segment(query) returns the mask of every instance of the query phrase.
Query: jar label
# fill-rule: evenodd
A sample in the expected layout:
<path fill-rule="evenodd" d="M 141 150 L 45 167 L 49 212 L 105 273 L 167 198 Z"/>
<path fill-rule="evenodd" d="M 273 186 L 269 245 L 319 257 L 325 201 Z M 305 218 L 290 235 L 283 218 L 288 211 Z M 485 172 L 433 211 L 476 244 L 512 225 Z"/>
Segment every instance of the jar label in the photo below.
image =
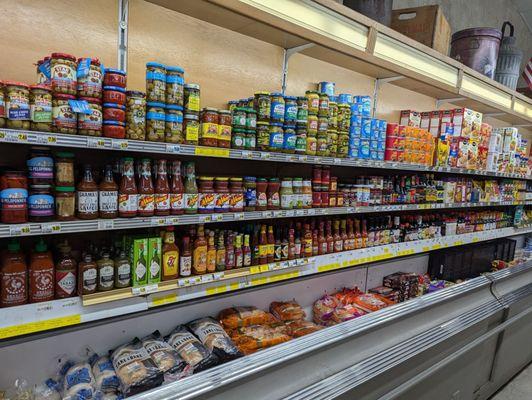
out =
<path fill-rule="evenodd" d="M 52 106 L 51 102 L 40 98 L 36 98 L 33 103 L 30 107 L 30 119 L 34 122 L 52 122 Z"/>
<path fill-rule="evenodd" d="M 256 115 L 250 113 L 246 115 L 246 125 L 247 129 L 255 129 L 256 127 Z"/>
<path fill-rule="evenodd" d="M 179 75 L 175 74 L 177 75 L 166 75 L 166 83 L 182 85 L 184 84 L 184 80 L 183 76 Z"/>
<path fill-rule="evenodd" d="M 215 200 L 215 210 L 221 210 L 225 211 L 229 209 L 230 205 L 230 199 L 231 195 L 228 193 L 217 193 Z"/>
<path fill-rule="evenodd" d="M 315 138 L 307 138 L 307 153 L 311 154 L 315 154 L 316 152 L 317 146 L 317 142 Z"/>
<path fill-rule="evenodd" d="M 64 292 L 59 294 L 61 294 L 69 296 L 73 294 L 75 290 L 76 286 L 76 275 L 69 271 L 64 271 L 56 270 L 56 292 Z"/>
<path fill-rule="evenodd" d="M 230 208 L 240 210 L 244 207 L 243 206 L 244 198 L 243 193 L 231 193 L 229 202 L 230 206 Z"/>
<path fill-rule="evenodd" d="M 197 193 L 184 193 L 184 198 L 185 210 L 196 212 L 198 208 L 198 201 L 199 197 Z"/>
<path fill-rule="evenodd" d="M 0 118 L 6 116 L 5 104 L 5 100 L 3 94 L 4 93 L 0 93 Z"/>
<path fill-rule="evenodd" d="M 185 105 L 185 109 L 189 111 L 198 112 L 200 111 L 200 99 L 199 95 L 193 94 L 189 94 L 187 103 Z"/>
<path fill-rule="evenodd" d="M 184 208 L 184 198 L 183 193 L 171 193 L 170 196 L 171 209 L 174 210 L 183 210 Z"/>
<path fill-rule="evenodd" d="M 272 101 L 271 106 L 271 119 L 278 120 L 282 120 L 284 119 L 285 111 L 285 104 L 280 102 Z"/>
<path fill-rule="evenodd" d="M 268 121 L 270 117 L 271 111 L 271 103 L 269 97 L 265 96 L 259 96 L 256 100 L 258 104 L 258 108 L 257 106 L 258 112 L 258 119 L 262 121 Z"/>
<path fill-rule="evenodd" d="M 243 137 L 239 135 L 233 135 L 232 140 L 234 147 L 244 147 L 244 137 Z"/>
<path fill-rule="evenodd" d="M 265 192 L 258 192 L 257 199 L 257 205 L 260 207 L 266 207 L 267 205 L 267 197 Z"/>
<path fill-rule="evenodd" d="M 319 105 L 320 103 L 319 97 L 313 97 L 309 99 L 310 101 L 308 107 L 310 109 L 319 109 Z"/>
<path fill-rule="evenodd" d="M 279 192 L 276 191 L 269 194 L 268 200 L 268 204 L 270 207 L 277 208 L 280 206 L 280 201 Z"/>
<path fill-rule="evenodd" d="M 117 275 L 118 283 L 121 285 L 127 285 L 130 283 L 131 277 L 131 265 L 127 262 L 123 262 L 119 264 L 118 263 L 117 271 Z"/>
<path fill-rule="evenodd" d="M 118 191 L 99 191 L 99 208 L 101 212 L 111 213 L 112 212 L 116 212 L 118 208 Z"/>
<path fill-rule="evenodd" d="M 245 127 L 246 125 L 246 117 L 245 113 L 235 113 L 233 116 L 233 124 L 234 126 Z"/>
<path fill-rule="evenodd" d="M 202 138 L 208 138 L 217 139 L 218 135 L 218 125 L 214 123 L 206 122 L 208 123 L 201 123 L 201 130 Z"/>
<path fill-rule="evenodd" d="M 155 194 L 155 208 L 158 210 L 169 210 L 170 208 L 170 194 L 168 193 L 159 193 Z"/>
<path fill-rule="evenodd" d="M 183 115 L 181 114 L 166 114 L 165 116 L 165 120 L 167 123 L 169 122 L 182 124 L 183 120 Z"/>
<path fill-rule="evenodd" d="M 289 150 L 294 150 L 296 147 L 296 135 L 294 134 L 286 134 L 285 133 L 284 138 L 283 148 Z"/>
<path fill-rule="evenodd" d="M 54 268 L 42 270 L 36 270 L 30 271 L 30 296 L 32 301 L 46 300 L 52 298 L 54 294 L 54 289 L 53 285 L 54 281 Z"/>
<path fill-rule="evenodd" d="M 8 118 L 12 120 L 30 120 L 30 110 L 29 101 L 28 97 L 18 92 L 12 92 L 14 91 L 8 93 L 6 105 L 7 113 Z"/>
<path fill-rule="evenodd" d="M 199 193 L 199 204 L 198 209 L 202 211 L 214 211 L 215 197 L 214 193 Z"/>
<path fill-rule="evenodd" d="M 134 110 L 129 110 L 127 114 L 128 114 L 128 119 L 130 116 L 133 121 L 133 124 L 138 125 L 144 126 L 145 125 L 146 115 L 145 111 L 142 109 L 136 109 Z"/>
<path fill-rule="evenodd" d="M 186 125 L 185 138 L 186 141 L 192 141 L 196 142 L 198 141 L 199 133 L 199 126 L 196 124 L 190 124 L 190 123 Z"/>
<path fill-rule="evenodd" d="M 54 126 L 57 128 L 76 129 L 77 127 L 77 119 L 76 115 L 72 110 L 69 104 L 65 104 L 61 105 L 55 106 L 52 109 L 52 117 Z"/>
<path fill-rule="evenodd" d="M 162 81 L 166 81 L 166 76 L 164 72 L 153 71 L 147 70 L 146 73 L 146 79 L 147 81 L 154 80 Z"/>
<path fill-rule="evenodd" d="M 295 121 L 297 117 L 298 108 L 297 105 L 293 104 L 289 104 L 291 105 L 286 106 L 285 111 L 285 118 L 284 116 L 285 121 Z"/>
<path fill-rule="evenodd" d="M 82 113 L 78 114 L 78 129 L 83 130 L 89 130 L 100 131 L 102 128 L 102 120 L 103 118 L 101 109 L 95 107 L 91 107 L 91 114 L 84 114 Z"/>
<path fill-rule="evenodd" d="M 248 149 L 254 149 L 256 146 L 256 138 L 254 134 L 246 134 L 246 136 L 244 138 L 244 147 Z"/>
<path fill-rule="evenodd" d="M 306 123 L 306 122 L 308 118 L 308 109 L 309 108 L 300 106 L 297 110 L 297 121 L 299 122 Z"/>
<path fill-rule="evenodd" d="M 28 193 L 26 189 L 18 188 L 10 188 L 8 189 L 4 189 L 0 191 L 0 197 L 2 208 L 4 212 L 8 210 L 22 210 L 26 209 L 26 204 Z"/>
<path fill-rule="evenodd" d="M 217 136 L 218 140 L 222 140 L 229 141 L 231 140 L 231 133 L 232 131 L 231 126 L 225 125 L 218 125 Z"/>
<path fill-rule="evenodd" d="M 270 147 L 277 149 L 281 149 L 283 145 L 284 137 L 283 133 L 281 132 L 271 132 L 270 137 Z"/>
<path fill-rule="evenodd" d="M 28 197 L 28 207 L 30 216 L 54 216 L 54 197 L 50 195 L 44 194 L 33 194 Z"/>
<path fill-rule="evenodd" d="M 146 113 L 146 119 L 149 120 L 161 121 L 165 121 L 166 117 L 164 112 L 160 112 L 150 111 Z"/>
<path fill-rule="evenodd" d="M 318 119 L 314 118 L 309 118 L 308 121 L 308 130 L 313 131 L 317 131 L 318 129 Z"/>
<path fill-rule="evenodd" d="M 305 136 L 297 136 L 296 140 L 295 147 L 296 152 L 300 152 L 303 153 L 306 151 L 306 147 L 307 141 Z"/>
<path fill-rule="evenodd" d="M 266 129 L 259 129 L 257 132 L 257 145 L 262 149 L 267 148 L 269 145 L 270 138 L 269 131 Z"/>
<path fill-rule="evenodd" d="M 65 64 L 58 62 L 53 62 L 51 68 L 51 76 L 52 82 L 54 86 L 59 86 L 67 84 L 65 83 L 70 83 L 76 80 L 76 70 L 70 65 L 65 63 Z"/>
<path fill-rule="evenodd" d="M 190 276 L 191 274 L 192 261 L 192 257 L 190 256 L 181 256 L 180 259 L 179 275 L 182 276 Z"/>
<path fill-rule="evenodd" d="M 1 301 L 3 305 L 17 304 L 26 301 L 27 297 L 26 280 L 26 271 L 22 272 L 3 272 L 1 280 L 2 293 L 2 297 Z"/>
<path fill-rule="evenodd" d="M 113 266 L 109 265 L 104 265 L 99 268 L 99 284 L 101 287 L 108 288 L 113 286 L 114 282 L 114 270 Z"/>
<path fill-rule="evenodd" d="M 154 194 L 139 194 L 138 197 L 138 211 L 141 212 L 153 212 L 155 208 L 155 198 Z"/>
<path fill-rule="evenodd" d="M 53 179 L 53 159 L 50 157 L 34 157 L 27 160 L 28 173 L 28 177 L 31 179 L 41 178 L 44 179 Z"/>
<path fill-rule="evenodd" d="M 98 191 L 77 191 L 77 196 L 78 212 L 81 214 L 90 214 L 98 212 Z"/>
<path fill-rule="evenodd" d="M 97 272 L 96 268 L 91 268 L 84 271 L 83 272 L 83 289 L 87 291 L 93 291 L 96 289 L 97 279 Z"/>
<path fill-rule="evenodd" d="M 284 194 L 282 192 L 280 198 L 281 202 L 281 208 L 286 209 L 292 209 L 293 207 L 293 194 Z"/>
<path fill-rule="evenodd" d="M 136 194 L 119 194 L 118 200 L 119 206 L 119 211 L 122 212 L 137 212 L 138 208 L 138 195 Z"/>

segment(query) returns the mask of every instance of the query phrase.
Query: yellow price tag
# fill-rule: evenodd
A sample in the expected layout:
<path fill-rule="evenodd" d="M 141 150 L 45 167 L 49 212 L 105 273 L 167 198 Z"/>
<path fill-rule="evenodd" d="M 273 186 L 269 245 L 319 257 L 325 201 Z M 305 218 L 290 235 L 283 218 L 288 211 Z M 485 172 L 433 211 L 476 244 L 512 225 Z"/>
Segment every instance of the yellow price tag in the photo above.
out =
<path fill-rule="evenodd" d="M 225 157 L 225 158 L 229 157 L 230 151 L 229 149 L 217 148 L 199 146 L 195 148 L 195 155 L 201 156 L 220 157 Z"/>
<path fill-rule="evenodd" d="M 54 144 L 57 143 L 57 138 L 54 136 L 48 136 L 47 138 L 47 142 L 50 144 Z"/>
<path fill-rule="evenodd" d="M 153 298 L 150 306 L 153 307 L 161 306 L 162 305 L 169 304 L 177 302 L 177 294 L 167 294 L 169 295 L 155 297 Z"/>
<path fill-rule="evenodd" d="M 269 270 L 269 265 L 265 264 L 266 265 L 261 265 L 260 268 L 260 272 L 268 272 Z"/>
<path fill-rule="evenodd" d="M 340 264 L 337 262 L 335 263 L 333 263 L 321 266 L 318 267 L 318 272 L 324 272 L 340 268 Z"/>
<path fill-rule="evenodd" d="M 259 266 L 252 266 L 254 267 L 250 267 L 250 274 L 256 274 L 261 272 Z"/>
<path fill-rule="evenodd" d="M 227 290 L 228 290 L 226 285 L 221 285 L 223 286 L 218 286 L 206 289 L 206 293 L 208 297 L 209 296 L 221 293 L 227 292 Z"/>
<path fill-rule="evenodd" d="M 479 241 L 479 238 L 478 237 L 474 237 L 472 240 L 473 244 L 474 243 Z"/>
<path fill-rule="evenodd" d="M 252 286 L 255 286 L 264 284 L 268 283 L 268 279 L 263 277 L 259 278 L 256 278 L 251 281 Z"/>
<path fill-rule="evenodd" d="M 19 133 L 18 136 L 18 140 L 21 141 L 27 141 L 27 135 L 24 133 Z"/>
<path fill-rule="evenodd" d="M 77 314 L 75 315 L 55 318 L 36 322 L 31 322 L 23 324 L 2 328 L 0 328 L 0 339 L 18 336 L 62 327 L 79 324 L 81 323 L 81 316 Z"/>
<path fill-rule="evenodd" d="M 440 244 L 436 244 L 432 246 L 432 248 L 433 250 L 442 248 L 442 245 Z"/>

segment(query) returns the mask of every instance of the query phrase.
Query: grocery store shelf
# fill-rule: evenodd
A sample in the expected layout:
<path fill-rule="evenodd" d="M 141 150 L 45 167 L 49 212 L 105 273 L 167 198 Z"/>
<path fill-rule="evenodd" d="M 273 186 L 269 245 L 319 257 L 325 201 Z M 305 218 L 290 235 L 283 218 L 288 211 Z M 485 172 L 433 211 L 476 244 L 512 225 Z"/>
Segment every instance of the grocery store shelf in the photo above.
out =
<path fill-rule="evenodd" d="M 42 132 L 0 129 L 0 143 L 29 144 L 79 148 L 163 154 L 187 156 L 212 157 L 243 160 L 253 160 L 258 161 L 324 165 L 362 168 L 424 172 L 435 172 L 490 177 L 511 178 L 532 180 L 532 176 L 526 175 L 448 167 L 433 167 L 397 162 L 328 157 L 245 150 L 228 149 L 168 143 L 107 138 L 78 135 L 70 135 Z"/>
<path fill-rule="evenodd" d="M 0 224 L 0 238 L 26 236 L 87 232 L 156 227 L 175 225 L 189 225 L 209 223 L 244 221 L 266 219 L 276 219 L 292 217 L 325 216 L 407 211 L 430 210 L 457 209 L 523 205 L 532 205 L 532 200 L 526 201 L 483 202 L 473 203 L 437 203 L 346 207 L 315 208 L 307 209 L 264 211 L 184 215 L 163 217 L 146 217 L 61 221 L 40 223 L 10 224 Z"/>
<path fill-rule="evenodd" d="M 484 113 L 502 113 L 496 117 L 511 124 L 532 125 L 532 100 L 444 55 L 331 0 L 286 0 L 282 1 L 270 0 L 182 0 L 178 2 L 167 0 L 147 0 L 152 3 L 287 49 L 309 43 L 315 44 L 300 52 L 308 56 L 376 78 L 400 77 L 393 84 L 442 100 L 463 96 L 467 99 L 460 102 L 448 101 L 459 106 L 466 106 Z"/>

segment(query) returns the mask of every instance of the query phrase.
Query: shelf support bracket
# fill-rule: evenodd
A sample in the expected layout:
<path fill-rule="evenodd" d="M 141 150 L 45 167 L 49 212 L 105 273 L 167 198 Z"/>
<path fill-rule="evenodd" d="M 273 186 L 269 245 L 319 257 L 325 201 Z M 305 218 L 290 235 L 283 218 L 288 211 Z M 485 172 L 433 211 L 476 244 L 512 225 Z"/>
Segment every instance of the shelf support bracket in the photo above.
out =
<path fill-rule="evenodd" d="M 128 28 L 129 0 L 118 0 L 118 65 L 118 69 L 122 70 L 127 72 L 128 40 Z"/>
<path fill-rule="evenodd" d="M 462 101 L 467 99 L 464 97 L 457 97 L 455 98 L 441 99 L 437 99 L 436 102 L 436 109 L 439 109 L 443 104 L 447 103 L 451 103 L 457 101 Z"/>
<path fill-rule="evenodd" d="M 375 118 L 377 109 L 378 92 L 381 86 L 387 83 L 390 83 L 404 78 L 404 76 L 400 75 L 396 76 L 395 76 L 384 78 L 376 78 L 375 80 L 374 87 L 373 98 L 372 117 Z"/>
<path fill-rule="evenodd" d="M 283 63 L 282 72 L 282 91 L 283 95 L 285 95 L 287 83 L 288 66 L 289 58 L 293 55 L 302 51 L 308 48 L 314 47 L 316 45 L 313 43 L 308 43 L 302 45 L 284 49 Z"/>

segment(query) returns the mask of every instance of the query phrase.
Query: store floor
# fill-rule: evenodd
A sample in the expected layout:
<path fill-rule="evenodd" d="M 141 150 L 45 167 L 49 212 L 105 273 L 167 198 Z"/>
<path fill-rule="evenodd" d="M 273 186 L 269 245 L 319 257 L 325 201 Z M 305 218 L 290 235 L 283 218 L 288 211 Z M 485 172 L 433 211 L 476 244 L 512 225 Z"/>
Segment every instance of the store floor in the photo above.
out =
<path fill-rule="evenodd" d="M 494 396 L 489 399 L 492 400 L 532 400 L 532 364 L 530 364 L 509 382 L 498 392 Z"/>

